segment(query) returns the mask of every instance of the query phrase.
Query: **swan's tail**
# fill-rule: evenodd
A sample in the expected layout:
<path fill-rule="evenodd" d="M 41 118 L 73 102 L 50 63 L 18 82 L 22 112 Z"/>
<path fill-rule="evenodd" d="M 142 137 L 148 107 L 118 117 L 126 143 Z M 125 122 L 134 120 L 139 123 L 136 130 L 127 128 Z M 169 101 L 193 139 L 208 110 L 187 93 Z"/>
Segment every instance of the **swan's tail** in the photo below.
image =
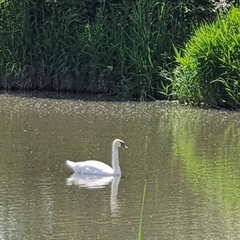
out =
<path fill-rule="evenodd" d="M 66 166 L 73 171 L 74 171 L 74 168 L 75 162 L 69 161 L 71 160 L 66 160 Z"/>

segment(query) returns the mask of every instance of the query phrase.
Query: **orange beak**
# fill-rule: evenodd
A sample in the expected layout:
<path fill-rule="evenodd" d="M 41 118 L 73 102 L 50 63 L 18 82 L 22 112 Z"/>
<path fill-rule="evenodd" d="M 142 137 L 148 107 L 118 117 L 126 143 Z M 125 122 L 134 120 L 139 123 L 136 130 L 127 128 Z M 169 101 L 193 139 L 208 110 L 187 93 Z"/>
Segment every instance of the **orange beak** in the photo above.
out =
<path fill-rule="evenodd" d="M 126 149 L 128 149 L 128 147 L 125 143 L 122 147 Z"/>

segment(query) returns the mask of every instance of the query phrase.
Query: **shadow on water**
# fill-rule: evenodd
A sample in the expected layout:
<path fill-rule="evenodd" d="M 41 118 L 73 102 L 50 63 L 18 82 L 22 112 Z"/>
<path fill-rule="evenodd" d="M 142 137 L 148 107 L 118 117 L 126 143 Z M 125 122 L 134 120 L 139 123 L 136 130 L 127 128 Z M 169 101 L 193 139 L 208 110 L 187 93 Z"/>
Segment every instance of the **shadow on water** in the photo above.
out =
<path fill-rule="evenodd" d="M 82 93 L 75 93 L 60 91 L 62 92 L 56 91 L 30 91 L 24 90 L 26 91 L 15 90 L 11 90 L 5 91 L 7 90 L 2 90 L 1 89 L 0 94 L 6 94 L 14 96 L 29 98 L 53 99 L 60 100 L 73 100 L 80 101 L 78 100 L 85 101 L 92 101 L 99 102 L 97 101 L 112 102 L 116 102 L 127 101 L 124 98 L 110 94 L 106 94 Z M 130 99 L 133 100 L 135 99 Z"/>

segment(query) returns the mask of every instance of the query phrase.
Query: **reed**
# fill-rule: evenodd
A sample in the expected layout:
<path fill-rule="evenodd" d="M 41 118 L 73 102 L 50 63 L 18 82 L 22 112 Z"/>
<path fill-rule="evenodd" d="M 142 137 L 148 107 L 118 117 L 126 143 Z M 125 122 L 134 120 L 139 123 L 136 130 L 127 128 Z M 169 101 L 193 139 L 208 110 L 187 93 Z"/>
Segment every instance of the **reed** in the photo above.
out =
<path fill-rule="evenodd" d="M 145 203 L 146 191 L 146 180 L 145 182 L 143 191 L 142 202 L 141 210 L 140 219 L 139 227 L 138 236 L 138 240 L 142 240 L 143 238 L 142 239 L 143 224 L 143 219 L 144 207 Z"/>
<path fill-rule="evenodd" d="M 148 1 L 140 0 L 132 5 L 124 1 L 123 4 L 115 6 L 110 10 L 111 22 L 108 18 L 104 8 L 100 12 L 95 26 L 89 26 L 90 36 L 88 46 L 90 48 L 86 51 L 91 54 L 91 66 L 95 66 L 98 72 L 102 73 L 106 82 L 108 82 L 109 86 L 112 91 L 125 97 L 135 97 L 139 99 L 145 99 L 149 97 L 156 97 L 160 86 L 161 78 L 158 73 L 158 65 L 165 61 L 166 55 L 158 53 L 172 50 L 169 42 L 170 34 L 167 34 L 167 25 L 164 19 L 169 13 L 169 9 L 167 5 L 158 3 L 154 0 Z"/>
<path fill-rule="evenodd" d="M 170 1 L 146 0 L 128 1 L 124 0 L 120 3 L 103 1 L 89 13 L 88 12 L 92 5 L 91 1 L 78 1 L 72 0 L 67 3 L 63 1 L 12 0 L 12 1 L 1 1 L 0 15 L 1 19 L 0 28 L 0 87 L 7 88 L 61 90 L 117 94 L 127 98 L 145 99 L 150 98 L 166 98 L 162 93 L 165 80 L 159 73 L 159 67 L 164 67 L 172 63 L 173 50 L 172 43 L 181 44 L 184 38 L 191 27 L 191 21 L 184 21 L 184 16 L 178 13 L 182 12 L 178 5 Z"/>

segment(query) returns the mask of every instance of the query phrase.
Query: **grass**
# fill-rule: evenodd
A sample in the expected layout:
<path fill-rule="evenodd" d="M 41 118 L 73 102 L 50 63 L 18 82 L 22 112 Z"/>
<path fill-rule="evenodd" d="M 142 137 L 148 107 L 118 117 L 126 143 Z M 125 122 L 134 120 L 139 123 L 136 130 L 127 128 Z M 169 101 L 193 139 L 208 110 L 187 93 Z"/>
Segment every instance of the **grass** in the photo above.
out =
<path fill-rule="evenodd" d="M 210 10 L 206 7 L 210 4 L 200 5 L 194 1 L 161 1 L 157 0 L 115 1 L 102 1 L 97 5 L 86 0 L 82 1 L 72 0 L 68 2 L 62 1 L 13 0 L 0 2 L 0 55 L 0 88 L 9 89 L 22 89 L 68 91 L 79 92 L 102 93 L 117 95 L 130 99 L 134 98 L 139 100 L 152 99 L 164 99 L 173 95 L 181 101 L 198 103 L 205 102 L 216 104 L 226 103 L 233 106 L 238 105 L 239 99 L 238 81 L 239 77 L 238 34 L 234 32 L 238 28 L 236 22 L 239 16 L 234 16 L 225 21 L 221 18 L 213 25 L 206 23 L 199 28 L 181 51 L 174 51 L 174 46 L 179 47 L 188 39 L 195 23 L 199 23 L 205 15 L 210 20 Z M 178 66 L 170 77 L 174 79 L 169 87 L 167 79 L 159 73 L 159 69 L 172 68 L 177 64 L 173 61 L 175 52 Z M 230 34 L 225 34 L 227 29 L 231 29 Z M 232 44 L 228 48 L 228 42 Z"/>
<path fill-rule="evenodd" d="M 0 28 L 0 87 L 7 89 L 19 88 L 20 89 L 63 90 L 81 92 L 87 92 L 117 94 L 127 98 L 134 98 L 143 100 L 149 98 L 166 98 L 161 93 L 164 80 L 158 73 L 158 66 L 164 67 L 169 62 L 173 52 L 172 42 L 178 42 L 182 38 L 183 32 L 190 28 L 186 23 L 179 24 L 178 17 L 179 10 L 171 2 L 152 0 L 123 1 L 119 3 L 111 3 L 103 2 L 97 7 L 95 16 L 89 20 L 86 15 L 86 3 L 73 0 L 67 4 L 61 1 L 44 1 L 28 0 L 20 1 L 15 0 L 1 2 L 0 15 L 1 19 Z"/>
<path fill-rule="evenodd" d="M 141 210 L 140 219 L 139 227 L 138 236 L 138 240 L 142 240 L 143 238 L 142 239 L 143 227 L 143 219 L 144 207 L 145 203 L 146 191 L 146 181 L 145 181 L 143 193 L 142 202 Z"/>
<path fill-rule="evenodd" d="M 212 105 L 217 105 L 223 107 L 240 107 L 240 59 L 240 53 L 239 49 L 240 43 L 240 8 L 233 8 L 225 15 L 220 14 L 215 22 L 211 23 L 205 22 L 196 30 L 192 38 L 188 41 L 183 49 L 179 51 L 176 50 L 176 60 L 178 64 L 173 73 L 172 78 L 172 82 L 173 92 L 176 98 L 183 102 L 198 104 L 202 103 Z"/>

